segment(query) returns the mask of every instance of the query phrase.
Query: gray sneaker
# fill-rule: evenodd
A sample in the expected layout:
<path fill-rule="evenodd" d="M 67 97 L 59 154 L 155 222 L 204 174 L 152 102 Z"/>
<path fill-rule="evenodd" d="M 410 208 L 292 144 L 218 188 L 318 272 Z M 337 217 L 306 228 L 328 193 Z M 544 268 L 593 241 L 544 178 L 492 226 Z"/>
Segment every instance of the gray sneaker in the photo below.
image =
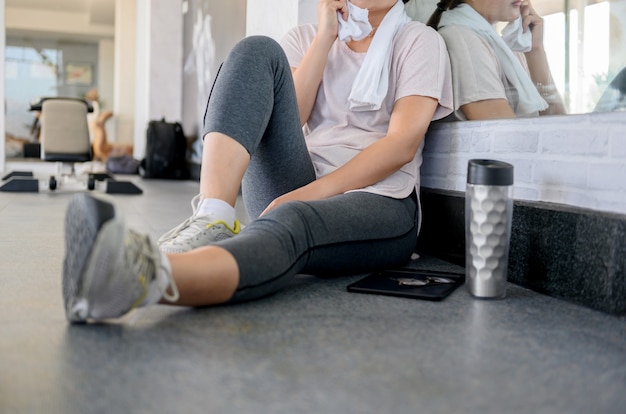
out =
<path fill-rule="evenodd" d="M 67 209 L 65 223 L 66 252 L 63 267 L 63 294 L 67 320 L 71 322 L 85 322 L 89 319 L 98 320 L 119 317 L 140 305 L 147 295 L 149 287 L 155 282 L 157 270 L 162 271 L 161 254 L 148 236 L 139 234 L 126 228 L 123 219 L 116 213 L 113 204 L 93 197 L 84 192 L 74 196 Z M 173 302 L 178 299 L 178 291 L 170 273 L 166 272 L 173 293 L 162 292 L 165 298 Z"/>
<path fill-rule="evenodd" d="M 208 217 L 198 215 L 198 207 L 203 198 L 203 194 L 199 194 L 191 200 L 192 212 L 192 216 L 188 218 L 181 224 L 169 231 L 159 238 L 158 243 L 159 249 L 165 253 L 182 253 L 190 251 L 196 248 L 209 245 L 221 240 L 231 238 L 240 232 L 241 228 L 240 222 L 236 220 L 233 228 L 223 221 L 213 221 Z"/>

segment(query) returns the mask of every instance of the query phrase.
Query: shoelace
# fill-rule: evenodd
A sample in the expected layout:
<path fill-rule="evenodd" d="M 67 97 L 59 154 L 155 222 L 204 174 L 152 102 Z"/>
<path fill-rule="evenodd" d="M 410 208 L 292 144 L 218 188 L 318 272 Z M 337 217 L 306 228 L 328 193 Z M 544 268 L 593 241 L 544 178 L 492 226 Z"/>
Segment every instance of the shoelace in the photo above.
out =
<path fill-rule="evenodd" d="M 160 252 L 154 248 L 148 236 L 137 233 L 129 229 L 128 233 L 127 246 L 125 252 L 127 263 L 131 263 L 133 272 L 138 276 L 140 282 L 146 290 L 146 295 L 149 284 L 156 276 L 157 270 L 154 263 L 158 263 L 165 272 L 170 286 L 173 293 L 169 295 L 167 288 L 160 290 L 164 298 L 171 302 L 176 302 L 180 296 L 177 286 L 171 274 L 161 263 Z M 145 297 L 145 295 L 138 301 L 141 302 Z"/>
<path fill-rule="evenodd" d="M 158 239 L 158 243 L 161 244 L 172 240 L 181 234 L 187 228 L 204 230 L 206 223 L 197 223 L 196 220 L 198 207 L 204 198 L 204 194 L 200 193 L 194 197 L 191 201 L 192 215 L 180 224 L 163 235 Z M 193 235 L 197 234 L 195 231 L 193 232 L 189 232 L 189 235 Z"/>

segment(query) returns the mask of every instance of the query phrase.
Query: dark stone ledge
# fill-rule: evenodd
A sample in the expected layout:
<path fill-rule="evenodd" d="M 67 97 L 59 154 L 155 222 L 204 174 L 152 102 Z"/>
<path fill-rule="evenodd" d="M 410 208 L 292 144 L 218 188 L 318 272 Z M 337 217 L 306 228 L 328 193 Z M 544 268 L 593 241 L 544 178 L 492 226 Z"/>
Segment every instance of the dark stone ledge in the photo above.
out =
<path fill-rule="evenodd" d="M 544 202 L 515 201 L 509 259 L 508 281 L 548 295 L 574 302 L 604 312 L 621 316 L 626 314 L 626 216 Z M 464 193 L 460 192 L 421 188 L 421 198 L 424 217 L 416 251 L 433 255 L 461 266 L 465 266 L 464 213 Z"/>

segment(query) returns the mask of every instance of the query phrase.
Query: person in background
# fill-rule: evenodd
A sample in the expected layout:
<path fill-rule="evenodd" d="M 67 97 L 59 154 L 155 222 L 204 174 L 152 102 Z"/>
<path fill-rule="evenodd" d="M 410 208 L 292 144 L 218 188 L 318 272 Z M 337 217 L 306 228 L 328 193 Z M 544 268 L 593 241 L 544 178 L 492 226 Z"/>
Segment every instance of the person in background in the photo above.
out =
<path fill-rule="evenodd" d="M 452 64 L 455 117 L 461 120 L 475 120 L 561 114 L 565 113 L 563 101 L 553 82 L 543 45 L 543 19 L 536 12 L 529 1 L 491 0 L 442 0 L 437 4 L 437 8 L 428 21 L 428 25 L 438 30 L 446 43 Z M 493 26 L 500 22 L 508 22 L 500 35 Z"/>
<path fill-rule="evenodd" d="M 133 144 L 115 143 L 109 142 L 107 138 L 106 126 L 105 124 L 114 114 L 110 111 L 102 111 L 90 126 L 92 133 L 93 140 L 92 141 L 93 156 L 94 160 L 106 163 L 112 157 L 132 157 L 133 153 Z"/>
<path fill-rule="evenodd" d="M 88 123 L 93 152 L 93 160 L 105 163 L 111 157 L 121 157 L 123 156 L 132 157 L 133 153 L 133 145 L 121 143 L 112 143 L 108 140 L 106 128 L 106 122 L 113 117 L 113 111 L 101 111 L 99 101 L 100 97 L 97 88 L 92 88 L 85 94 L 85 98 L 92 106 L 94 112 L 88 113 Z"/>
<path fill-rule="evenodd" d="M 40 138 L 40 112 L 35 112 L 29 131 L 29 137 L 23 137 L 17 136 L 7 131 L 5 134 L 5 158 L 15 158 L 30 157 L 26 146 L 30 144 L 35 144 L 39 142 Z M 6 101 L 5 103 L 5 117 L 7 108 Z"/>
<path fill-rule="evenodd" d="M 299 273 L 323 276 L 355 274 L 406 264 L 414 251 L 419 225 L 419 169 L 424 136 L 431 121 L 452 112 L 451 72 L 445 44 L 435 30 L 409 19 L 400 0 L 319 0 L 317 25 L 303 25 L 290 31 L 280 44 L 265 36 L 246 37 L 234 47 L 216 77 L 205 112 L 200 192 L 192 201 L 193 215 L 156 242 L 126 227 L 112 204 L 85 194 L 77 195 L 68 207 L 65 229 L 67 242 L 63 274 L 64 303 L 68 321 L 80 322 L 118 317 L 139 306 L 161 303 L 189 306 L 202 306 L 249 301 L 269 295 L 284 287 Z M 243 179 L 243 201 L 252 220 L 243 230 L 235 216 L 234 206 Z"/>
<path fill-rule="evenodd" d="M 24 151 L 23 149 L 25 144 L 32 143 L 28 138 L 18 137 L 12 134 L 7 132 L 5 135 L 5 158 L 20 158 L 24 156 Z"/>

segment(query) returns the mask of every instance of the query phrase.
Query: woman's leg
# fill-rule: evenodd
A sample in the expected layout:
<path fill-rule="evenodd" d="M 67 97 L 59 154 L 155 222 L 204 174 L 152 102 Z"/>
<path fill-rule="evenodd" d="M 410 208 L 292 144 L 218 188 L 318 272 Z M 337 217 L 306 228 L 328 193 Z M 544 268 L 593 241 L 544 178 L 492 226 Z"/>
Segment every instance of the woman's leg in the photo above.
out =
<path fill-rule="evenodd" d="M 229 300 L 233 295 L 239 283 L 239 272 L 237 263 L 229 252 L 216 246 L 204 246 L 186 253 L 168 255 L 173 278 L 180 295 L 179 299 L 175 302 L 165 299 L 160 300 L 164 304 L 174 304 L 182 306 L 205 306 L 223 303 Z"/>
<path fill-rule="evenodd" d="M 261 37 L 250 37 L 241 42 L 233 49 L 221 68 L 212 89 L 205 114 L 203 153 L 200 190 L 205 197 L 223 200 L 234 206 L 244 174 L 244 199 L 251 217 L 256 217 L 275 197 L 306 184 L 315 179 L 315 174 L 303 136 L 294 87 L 288 62 L 280 46 L 272 39 Z M 239 271 L 237 263 L 229 252 L 217 246 L 203 246 L 179 255 L 169 255 L 173 276 L 180 292 L 179 305 L 207 305 L 223 302 L 231 297 L 238 285 Z"/>
<path fill-rule="evenodd" d="M 326 275 L 366 272 L 407 262 L 414 247 L 416 238 L 416 204 L 412 198 L 398 200 L 367 193 L 351 193 L 313 202 L 291 202 L 280 206 L 250 225 L 240 236 L 184 254 L 171 255 L 168 260 L 146 236 L 127 229 L 111 203 L 83 193 L 75 196 L 68 208 L 65 225 L 66 253 L 63 266 L 63 294 L 67 318 L 72 322 L 81 322 L 119 317 L 136 307 L 155 303 L 165 296 L 163 303 L 196 306 L 251 300 L 271 294 L 285 285 L 298 273 Z"/>
<path fill-rule="evenodd" d="M 417 209 L 414 195 L 401 200 L 363 192 L 352 192 L 327 199 L 309 202 L 290 202 L 278 207 L 250 224 L 238 237 L 218 243 L 219 248 L 229 250 L 238 265 L 239 281 L 232 301 L 236 302 L 259 298 L 279 290 L 298 273 L 328 276 L 363 273 L 406 263 L 414 250 L 417 236 Z"/>
<path fill-rule="evenodd" d="M 224 195 L 224 200 L 234 203 L 244 176 L 243 190 L 245 202 L 251 217 L 256 217 L 276 197 L 306 184 L 315 179 L 315 174 L 304 139 L 290 65 L 280 45 L 270 38 L 252 35 L 237 44 L 221 67 L 211 92 L 205 113 L 203 159 L 200 189 L 207 197 Z M 228 137 L 237 143 L 229 142 Z"/>
<path fill-rule="evenodd" d="M 93 158 L 99 161 L 106 162 L 107 159 L 111 151 L 112 145 L 108 141 L 105 126 L 105 122 L 112 117 L 112 111 L 106 111 L 101 113 L 100 113 L 91 126 L 93 133 L 93 139 L 92 146 L 94 154 Z"/>
<path fill-rule="evenodd" d="M 106 132 L 106 123 L 114 114 L 110 111 L 103 111 L 98 117 L 91 126 L 93 133 L 93 141 L 92 146 L 94 155 L 93 158 L 98 161 L 106 162 L 109 157 L 127 155 L 132 156 L 133 152 L 133 145 L 114 143 L 109 143 Z"/>
<path fill-rule="evenodd" d="M 189 306 L 213 305 L 229 301 L 238 302 L 259 298 L 275 292 L 284 286 L 296 275 L 300 273 L 328 276 L 362 273 L 398 265 L 408 261 L 414 249 L 417 235 L 417 211 L 414 197 L 400 200 L 363 192 L 354 192 L 319 201 L 288 203 L 254 221 L 237 237 L 182 254 L 169 256 L 173 276 L 181 296 L 175 304 Z"/>
<path fill-rule="evenodd" d="M 218 132 L 210 132 L 205 137 L 203 144 L 203 149 L 200 182 L 200 192 L 207 198 L 219 199 L 225 201 L 234 208 L 243 176 L 250 160 L 250 156 L 246 149 L 238 142 L 226 135 Z"/>
<path fill-rule="evenodd" d="M 221 67 L 213 86 L 206 108 L 203 133 L 203 149 L 200 185 L 201 196 L 193 200 L 193 215 L 183 223 L 160 238 L 159 245 L 162 251 L 169 253 L 187 252 L 239 234 L 239 225 L 234 216 L 234 205 L 243 182 L 244 203 L 250 217 L 254 218 L 276 197 L 306 184 L 315 179 L 315 172 L 304 140 L 290 66 L 283 51 L 278 43 L 267 37 L 254 36 L 243 40 L 235 46 Z"/>

